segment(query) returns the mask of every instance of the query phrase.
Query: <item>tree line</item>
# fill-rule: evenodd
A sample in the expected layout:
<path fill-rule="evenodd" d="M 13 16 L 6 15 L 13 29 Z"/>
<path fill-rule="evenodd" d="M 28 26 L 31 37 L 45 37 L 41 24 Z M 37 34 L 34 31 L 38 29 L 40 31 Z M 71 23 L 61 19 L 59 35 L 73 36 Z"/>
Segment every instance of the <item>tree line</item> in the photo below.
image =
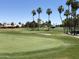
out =
<path fill-rule="evenodd" d="M 48 14 L 48 21 L 44 22 L 44 20 L 43 22 L 40 16 L 42 12 L 42 8 L 40 7 L 39 7 L 35 10 L 34 8 L 31 12 L 31 13 L 33 17 L 32 16 L 33 20 L 34 21 L 29 22 L 29 21 L 24 24 L 20 23 L 22 22 L 17 23 L 19 24 L 14 27 L 14 26 L 15 25 L 13 21 L 10 25 L 12 25 L 9 27 L 15 28 L 19 28 L 19 26 L 20 24 L 22 28 L 31 28 L 33 30 L 36 28 L 38 28 L 39 31 L 41 27 L 44 28 L 44 27 L 48 28 L 48 32 L 50 29 L 51 28 L 54 26 L 51 24 L 50 16 L 52 13 L 51 7 L 50 9 L 49 7 L 46 11 L 47 16 Z M 2 26 L 2 28 L 5 28 L 5 25 L 8 23 L 2 23 L 4 24 L 0 23 L 0 26 Z M 35 20 L 35 16 L 38 14 L 37 23 Z"/>
<path fill-rule="evenodd" d="M 77 33 L 79 33 L 79 14 L 77 14 L 77 11 L 79 9 L 79 1 L 76 0 L 68 0 L 66 2 L 67 9 L 66 10 L 64 10 L 64 8 L 63 5 L 62 5 L 58 7 L 58 11 L 59 11 L 60 17 L 61 18 L 62 26 L 63 26 L 64 32 L 68 34 L 70 33 L 70 34 L 73 34 L 76 35 Z M 64 16 L 67 17 L 63 21 L 61 16 L 62 12 L 64 12 Z M 65 11 L 65 12 L 64 11 Z"/>
<path fill-rule="evenodd" d="M 58 7 L 58 12 L 59 12 L 60 17 L 62 24 L 61 26 L 63 26 L 63 29 L 65 34 L 66 33 L 66 34 L 73 34 L 76 35 L 77 32 L 79 32 L 79 14 L 77 13 L 77 11 L 79 9 L 79 1 L 76 0 L 66 0 L 66 6 L 67 6 L 67 9 L 66 10 L 64 9 L 63 5 L 61 5 Z M 40 16 L 42 12 L 42 8 L 41 7 L 38 7 L 37 9 L 34 9 L 31 11 L 31 13 L 33 17 L 32 18 L 33 18 L 33 21 L 30 22 L 26 22 L 25 24 L 21 24 L 21 22 L 19 24 L 22 25 L 22 27 L 26 28 L 27 27 L 27 28 L 32 28 L 33 31 L 35 28 L 38 28 L 39 31 L 41 27 L 45 28 L 44 27 L 47 27 L 49 31 L 52 26 L 52 24 L 51 24 L 50 16 L 52 14 L 52 11 L 51 8 L 47 8 L 46 13 L 48 15 L 48 21 L 45 22 L 42 22 L 42 20 Z M 64 12 L 65 19 L 63 20 L 61 14 Z M 35 21 L 35 16 L 38 15 L 37 22 Z M 14 25 L 14 23 L 11 23 L 11 25 Z M 42 23 L 41 23 L 42 22 Z M 1 24 L 0 25 L 1 25 Z M 17 27 L 18 27 L 18 26 Z"/>

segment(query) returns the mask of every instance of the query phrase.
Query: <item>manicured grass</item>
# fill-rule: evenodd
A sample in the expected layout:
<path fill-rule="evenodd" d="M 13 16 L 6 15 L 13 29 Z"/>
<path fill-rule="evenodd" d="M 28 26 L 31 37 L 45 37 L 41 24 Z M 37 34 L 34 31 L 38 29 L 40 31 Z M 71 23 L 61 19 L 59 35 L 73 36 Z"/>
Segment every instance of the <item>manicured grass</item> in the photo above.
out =
<path fill-rule="evenodd" d="M 79 39 L 69 35 L 63 33 L 63 32 L 62 28 L 54 28 L 56 29 L 52 29 L 52 31 L 30 31 L 26 29 L 3 29 L 5 30 L 1 29 L 0 30 L 0 59 L 79 59 Z"/>

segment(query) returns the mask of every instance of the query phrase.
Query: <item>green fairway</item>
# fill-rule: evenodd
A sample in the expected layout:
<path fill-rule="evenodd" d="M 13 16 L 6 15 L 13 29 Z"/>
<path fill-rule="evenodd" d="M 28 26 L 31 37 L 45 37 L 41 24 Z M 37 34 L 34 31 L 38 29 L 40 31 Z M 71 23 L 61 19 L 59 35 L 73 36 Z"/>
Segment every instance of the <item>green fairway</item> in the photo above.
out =
<path fill-rule="evenodd" d="M 29 35 L 29 37 L 26 33 L 26 35 L 18 35 L 14 34 L 16 35 L 12 34 L 0 34 L 0 51 L 1 53 L 5 53 L 6 51 L 6 53 L 19 52 L 24 51 L 22 52 L 27 51 L 25 52 L 30 51 L 36 50 L 34 51 L 39 50 L 46 49 L 59 47 L 62 46 L 66 45 L 65 44 L 63 41 L 55 39 L 47 38 L 35 36 Z M 19 34 L 21 34 L 20 32 Z"/>
<path fill-rule="evenodd" d="M 0 59 L 78 59 L 79 57 L 78 58 L 79 52 L 78 53 L 79 46 L 79 42 L 78 38 L 76 38 L 72 36 L 64 34 L 61 28 L 56 28 L 58 29 L 54 29 L 51 31 L 29 31 L 25 29 L 15 29 L 11 30 L 11 29 L 0 30 Z"/>

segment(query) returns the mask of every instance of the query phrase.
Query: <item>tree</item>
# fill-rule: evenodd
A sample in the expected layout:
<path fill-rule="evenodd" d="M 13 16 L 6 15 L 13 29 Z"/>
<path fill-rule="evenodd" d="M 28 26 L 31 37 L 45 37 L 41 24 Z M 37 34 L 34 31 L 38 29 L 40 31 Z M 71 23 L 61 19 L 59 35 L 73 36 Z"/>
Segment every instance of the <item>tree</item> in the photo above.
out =
<path fill-rule="evenodd" d="M 62 22 L 63 21 L 61 15 L 61 14 L 64 10 L 64 8 L 61 4 L 61 6 L 59 6 L 58 11 L 60 15 L 61 21 Z"/>
<path fill-rule="evenodd" d="M 0 26 L 2 26 L 2 23 L 0 23 Z"/>
<path fill-rule="evenodd" d="M 33 20 L 30 24 L 30 26 L 32 29 L 33 30 L 34 30 L 36 26 L 36 22 Z"/>
<path fill-rule="evenodd" d="M 47 23 L 48 29 L 49 32 L 51 25 L 51 21 L 49 19 Z"/>
<path fill-rule="evenodd" d="M 14 22 L 13 23 L 12 21 L 11 26 L 14 26 Z"/>
<path fill-rule="evenodd" d="M 69 10 L 66 10 L 64 14 L 66 17 L 66 23 L 68 23 L 68 26 L 66 26 L 67 28 L 67 32 L 68 34 L 68 29 L 70 33 L 70 28 L 69 21 L 69 17 L 68 17 L 70 14 Z"/>
<path fill-rule="evenodd" d="M 20 25 L 21 25 L 21 22 L 17 23 Z"/>
<path fill-rule="evenodd" d="M 48 15 L 48 32 L 50 29 L 51 23 L 50 18 L 50 14 L 52 14 L 52 12 L 50 8 L 48 8 L 46 12 Z"/>
<path fill-rule="evenodd" d="M 42 10 L 40 6 L 38 9 L 37 7 L 38 19 L 40 19 L 40 15 L 42 12 Z"/>
<path fill-rule="evenodd" d="M 71 35 L 73 32 L 75 36 L 76 31 L 76 27 L 78 26 L 78 21 L 79 23 L 78 17 L 76 13 L 76 12 L 79 8 L 79 1 L 77 0 L 67 0 L 66 3 L 66 4 L 68 7 L 69 8 L 65 11 L 64 16 L 65 14 L 66 18 L 63 22 L 64 26 L 69 27 L 69 30 L 72 30 L 70 31 Z M 62 5 L 60 6 L 59 6 L 58 10 L 60 14 L 61 22 L 62 20 L 61 14 L 64 10 L 64 9 Z M 71 9 L 70 10 L 70 8 L 71 8 Z M 69 17 L 70 16 L 72 17 Z"/>
<path fill-rule="evenodd" d="M 37 7 L 38 19 L 38 31 L 40 27 L 41 18 L 40 20 L 40 15 L 42 12 L 42 10 L 40 6 L 38 9 Z"/>
<path fill-rule="evenodd" d="M 34 21 L 34 16 L 36 15 L 36 11 L 34 10 L 32 10 L 32 14 L 33 18 Z"/>
<path fill-rule="evenodd" d="M 46 12 L 48 15 L 48 20 L 50 20 L 50 14 L 52 14 L 52 11 L 49 7 Z"/>
<path fill-rule="evenodd" d="M 67 17 L 64 21 L 63 19 L 63 25 L 65 29 L 64 32 L 67 33 L 68 33 L 68 29 L 67 28 L 68 22 Z"/>
<path fill-rule="evenodd" d="M 63 21 L 63 25 L 65 29 L 66 30 L 68 30 L 64 33 L 68 34 L 69 31 L 70 33 L 70 30 L 71 18 L 67 18 Z"/>
<path fill-rule="evenodd" d="M 26 22 L 24 26 L 28 28 L 30 27 L 30 22 Z"/>
<path fill-rule="evenodd" d="M 63 25 L 63 21 L 61 15 L 61 14 L 64 10 L 64 7 L 62 5 L 58 7 L 58 12 L 59 12 L 62 25 Z M 65 33 L 65 30 L 63 26 L 64 31 Z"/>

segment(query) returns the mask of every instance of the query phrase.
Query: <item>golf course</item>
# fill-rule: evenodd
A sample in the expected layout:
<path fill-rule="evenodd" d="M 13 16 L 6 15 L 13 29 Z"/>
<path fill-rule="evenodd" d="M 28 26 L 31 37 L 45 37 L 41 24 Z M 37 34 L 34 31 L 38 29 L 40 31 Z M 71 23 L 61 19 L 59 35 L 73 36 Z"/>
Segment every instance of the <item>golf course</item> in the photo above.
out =
<path fill-rule="evenodd" d="M 50 31 L 30 31 L 25 28 L 18 29 L 18 28 L 16 29 L 0 29 L 0 59 L 78 59 L 79 57 L 79 38 L 74 37 L 70 35 L 66 34 L 63 33 L 63 29 L 61 28 L 57 28 L 53 29 Z"/>
<path fill-rule="evenodd" d="M 79 59 L 79 0 L 0 0 L 0 59 Z"/>

